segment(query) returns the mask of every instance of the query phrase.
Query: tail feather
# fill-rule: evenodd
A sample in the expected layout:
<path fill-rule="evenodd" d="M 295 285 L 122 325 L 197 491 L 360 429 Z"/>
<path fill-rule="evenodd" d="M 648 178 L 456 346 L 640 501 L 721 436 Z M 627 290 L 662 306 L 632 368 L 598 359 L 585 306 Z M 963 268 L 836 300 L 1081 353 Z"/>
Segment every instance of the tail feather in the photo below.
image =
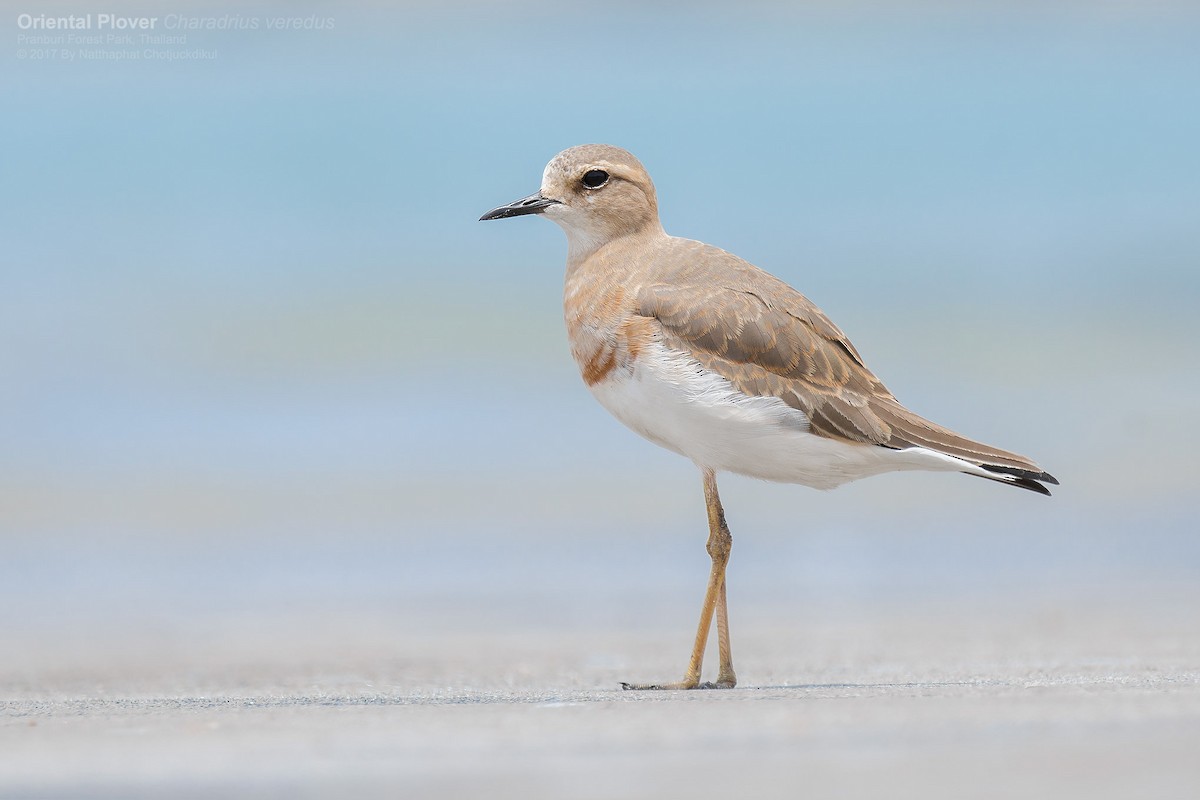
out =
<path fill-rule="evenodd" d="M 1059 482 L 1047 473 L 1041 473 L 1042 477 L 1035 477 L 1019 476 L 1003 472 L 997 473 L 994 477 L 971 472 L 963 472 L 966 474 L 991 480 L 1036 492 L 1047 496 L 1051 495 L 1051 491 L 1038 481 L 1043 480 L 1056 486 Z M 997 471 L 986 465 L 980 465 L 983 469 L 994 472 Z"/>
<path fill-rule="evenodd" d="M 1059 485 L 1059 481 L 1052 475 L 1047 472 L 1043 471 L 1036 473 L 1032 471 L 1016 469 L 1008 467 L 985 464 L 979 464 L 983 468 L 993 472 L 1010 475 L 1023 479 L 1046 482 L 1055 485 Z"/>
<path fill-rule="evenodd" d="M 1027 457 L 977 442 L 927 420 L 906 409 L 895 401 L 874 404 L 872 410 L 891 427 L 891 436 L 886 446 L 901 449 L 908 447 L 923 447 L 960 459 L 993 474 L 967 473 L 1047 495 L 1051 493 L 1043 484 L 1059 485 L 1059 481 Z"/>

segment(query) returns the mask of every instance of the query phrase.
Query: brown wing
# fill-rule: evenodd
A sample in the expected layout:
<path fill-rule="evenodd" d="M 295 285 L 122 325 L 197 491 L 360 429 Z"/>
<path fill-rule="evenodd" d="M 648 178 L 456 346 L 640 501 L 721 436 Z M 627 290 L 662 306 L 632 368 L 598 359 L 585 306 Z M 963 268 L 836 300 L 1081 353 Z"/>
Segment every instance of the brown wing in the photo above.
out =
<path fill-rule="evenodd" d="M 871 409 L 871 396 L 892 397 L 884 385 L 863 364 L 860 357 L 838 329 L 802 296 L 788 309 L 778 307 L 753 290 L 740 290 L 718 285 L 695 287 L 658 284 L 644 287 L 638 298 L 640 313 L 658 319 L 663 327 L 665 345 L 691 353 L 701 365 L 723 376 L 746 394 L 777 397 L 806 414 L 814 432 L 864 443 L 885 444 L 891 439 L 891 427 Z"/>
<path fill-rule="evenodd" d="M 746 394 L 777 397 L 807 415 L 813 433 L 860 443 L 899 448 L 920 445 L 987 466 L 1044 474 L 1032 461 L 1021 456 L 972 441 L 906 410 L 866 365 L 846 336 L 811 302 L 782 281 L 717 248 L 688 242 L 690 265 L 667 274 L 666 281 L 642 286 L 637 296 L 638 312 L 661 322 L 665 345 L 690 353 L 704 367 L 721 375 Z"/>

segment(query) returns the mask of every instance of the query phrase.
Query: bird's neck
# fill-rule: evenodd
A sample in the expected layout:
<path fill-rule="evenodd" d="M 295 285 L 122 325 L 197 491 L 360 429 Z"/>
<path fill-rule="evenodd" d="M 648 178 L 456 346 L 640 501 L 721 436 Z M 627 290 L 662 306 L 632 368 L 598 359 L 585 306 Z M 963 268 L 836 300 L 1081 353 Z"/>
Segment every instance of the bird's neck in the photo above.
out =
<path fill-rule="evenodd" d="M 593 231 L 576 229 L 566 231 L 568 243 L 567 269 L 569 273 L 590 262 L 596 262 L 602 265 L 612 262 L 614 266 L 623 258 L 628 258 L 632 255 L 619 256 L 618 254 L 632 254 L 643 248 L 651 248 L 658 241 L 667 237 L 660 223 L 656 219 L 640 227 L 614 235 L 610 232 Z"/>

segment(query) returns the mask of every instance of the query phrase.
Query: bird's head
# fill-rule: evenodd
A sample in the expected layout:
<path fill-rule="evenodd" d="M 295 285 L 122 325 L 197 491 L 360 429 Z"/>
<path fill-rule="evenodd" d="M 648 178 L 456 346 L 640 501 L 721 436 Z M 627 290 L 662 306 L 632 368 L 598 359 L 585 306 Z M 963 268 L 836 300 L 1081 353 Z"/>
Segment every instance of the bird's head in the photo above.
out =
<path fill-rule="evenodd" d="M 628 151 L 609 145 L 592 144 L 573 147 L 559 153 L 545 167 L 540 192 L 486 212 L 480 220 L 498 219 L 529 214 L 541 214 L 559 224 L 567 235 L 572 253 L 591 252 L 611 240 L 645 231 L 661 231 L 654 186 L 642 163 Z"/>

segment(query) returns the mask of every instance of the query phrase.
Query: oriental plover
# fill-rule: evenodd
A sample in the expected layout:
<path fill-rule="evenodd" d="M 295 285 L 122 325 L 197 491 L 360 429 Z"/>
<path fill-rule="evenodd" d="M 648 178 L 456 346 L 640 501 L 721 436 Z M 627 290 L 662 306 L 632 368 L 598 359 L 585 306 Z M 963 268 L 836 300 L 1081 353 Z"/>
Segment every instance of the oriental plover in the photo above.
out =
<path fill-rule="evenodd" d="M 598 401 L 621 422 L 645 438 L 692 460 L 701 471 L 708 515 L 711 569 L 694 645 L 684 677 L 679 682 L 623 685 L 631 689 L 727 688 L 737 685 L 730 648 L 725 575 L 732 541 L 717 490 L 716 474 L 723 471 L 826 490 L 868 476 L 899 470 L 958 472 L 1049 495 L 1045 485 L 1059 482 L 1029 458 L 968 439 L 906 409 L 866 365 L 856 348 L 822 311 L 789 285 L 734 255 L 710 245 L 666 234 L 660 224 L 655 188 L 644 166 L 629 152 L 609 145 L 583 145 L 560 152 L 545 168 L 539 192 L 485 213 L 482 221 L 537 214 L 556 222 L 568 239 L 564 297 L 565 320 L 572 353 L 587 386 Z M 714 613 L 717 625 L 719 668 L 715 682 L 701 683 L 702 661 Z"/>

